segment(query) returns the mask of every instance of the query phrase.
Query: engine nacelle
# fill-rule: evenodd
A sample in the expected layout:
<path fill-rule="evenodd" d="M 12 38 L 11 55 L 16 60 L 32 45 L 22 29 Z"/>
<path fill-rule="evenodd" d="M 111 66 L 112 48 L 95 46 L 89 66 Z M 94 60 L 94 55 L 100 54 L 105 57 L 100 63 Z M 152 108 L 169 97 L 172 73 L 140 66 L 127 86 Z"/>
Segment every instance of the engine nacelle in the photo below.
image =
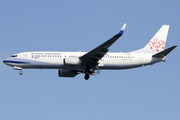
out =
<path fill-rule="evenodd" d="M 75 77 L 77 75 L 77 71 L 71 70 L 65 70 L 59 69 L 58 72 L 59 77 Z"/>
<path fill-rule="evenodd" d="M 80 66 L 81 64 L 81 60 L 78 58 L 64 58 L 64 66 Z"/>

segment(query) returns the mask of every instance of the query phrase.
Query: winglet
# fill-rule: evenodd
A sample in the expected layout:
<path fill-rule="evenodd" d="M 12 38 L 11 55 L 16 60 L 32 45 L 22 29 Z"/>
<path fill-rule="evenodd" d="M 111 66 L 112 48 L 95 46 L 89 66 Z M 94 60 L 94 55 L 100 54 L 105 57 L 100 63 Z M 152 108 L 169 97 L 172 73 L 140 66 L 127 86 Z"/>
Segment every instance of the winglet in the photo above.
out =
<path fill-rule="evenodd" d="M 118 37 L 122 35 L 125 29 L 126 26 L 126 22 L 121 29 L 118 33 L 118 34 L 114 35 L 117 36 L 118 36 Z"/>

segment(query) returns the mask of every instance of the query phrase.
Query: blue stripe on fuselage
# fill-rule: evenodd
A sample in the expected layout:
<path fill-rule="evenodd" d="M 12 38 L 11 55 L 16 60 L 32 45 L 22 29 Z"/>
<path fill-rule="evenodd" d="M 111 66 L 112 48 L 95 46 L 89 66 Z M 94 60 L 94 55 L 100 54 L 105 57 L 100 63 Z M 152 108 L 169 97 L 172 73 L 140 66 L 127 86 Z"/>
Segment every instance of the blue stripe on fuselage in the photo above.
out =
<path fill-rule="evenodd" d="M 8 60 L 4 60 L 3 63 L 20 63 L 18 64 L 25 63 L 30 63 L 28 62 L 16 61 Z"/>

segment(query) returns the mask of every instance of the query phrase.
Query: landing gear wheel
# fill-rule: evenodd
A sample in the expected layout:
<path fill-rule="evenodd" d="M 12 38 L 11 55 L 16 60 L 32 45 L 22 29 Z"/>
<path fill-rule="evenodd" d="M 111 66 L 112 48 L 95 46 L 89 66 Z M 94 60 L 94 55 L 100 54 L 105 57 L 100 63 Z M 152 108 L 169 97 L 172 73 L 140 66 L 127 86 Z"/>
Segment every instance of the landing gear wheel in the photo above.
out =
<path fill-rule="evenodd" d="M 18 73 L 21 75 L 24 73 L 21 71 Z"/>
<path fill-rule="evenodd" d="M 88 75 L 90 74 L 85 74 L 84 78 L 87 80 L 88 80 L 90 76 Z"/>

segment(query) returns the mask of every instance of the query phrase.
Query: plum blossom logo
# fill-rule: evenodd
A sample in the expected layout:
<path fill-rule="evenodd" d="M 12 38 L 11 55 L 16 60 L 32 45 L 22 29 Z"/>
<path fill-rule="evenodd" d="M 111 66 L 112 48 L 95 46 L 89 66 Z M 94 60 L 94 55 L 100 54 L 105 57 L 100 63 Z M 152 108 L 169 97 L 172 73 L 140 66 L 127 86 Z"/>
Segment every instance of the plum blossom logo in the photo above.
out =
<path fill-rule="evenodd" d="M 157 39 L 159 38 L 154 38 L 153 40 L 148 43 L 148 44 L 153 51 L 157 51 L 158 52 L 163 50 L 165 45 L 165 42 L 162 40 Z"/>

